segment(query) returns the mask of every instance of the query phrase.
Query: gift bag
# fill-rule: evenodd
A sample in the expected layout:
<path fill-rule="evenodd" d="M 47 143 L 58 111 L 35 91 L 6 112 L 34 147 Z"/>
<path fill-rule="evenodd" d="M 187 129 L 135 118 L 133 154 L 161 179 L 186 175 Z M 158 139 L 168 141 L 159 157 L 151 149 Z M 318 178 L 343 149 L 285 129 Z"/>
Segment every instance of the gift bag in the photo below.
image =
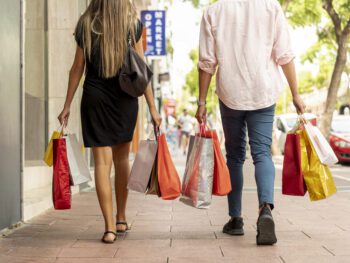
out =
<path fill-rule="evenodd" d="M 70 182 L 69 167 L 67 155 L 66 142 L 66 138 L 53 139 L 53 185 L 52 189 L 53 203 L 55 209 L 71 209 L 71 195 Z"/>
<path fill-rule="evenodd" d="M 68 161 L 72 185 L 78 185 L 92 180 L 89 167 L 88 166 L 86 162 L 82 153 L 82 148 L 80 144 L 78 142 L 77 138 L 75 134 L 69 134 L 63 137 L 66 139 L 66 145 Z"/>
<path fill-rule="evenodd" d="M 51 167 L 53 164 L 53 140 L 56 139 L 60 138 L 62 133 L 62 126 L 57 130 L 55 130 L 52 134 L 51 138 L 45 152 L 43 159 L 46 164 Z"/>
<path fill-rule="evenodd" d="M 319 158 L 321 163 L 327 165 L 332 165 L 338 162 L 338 159 L 335 154 L 333 150 L 319 129 L 315 126 L 308 122 L 305 122 L 304 126 L 310 142 L 316 152 L 316 153 Z"/>
<path fill-rule="evenodd" d="M 157 168 L 157 157 L 156 155 L 155 161 L 152 168 L 151 175 L 149 180 L 147 194 L 152 195 L 156 195 L 159 197 L 161 197 L 161 193 L 160 192 L 158 179 Z"/>
<path fill-rule="evenodd" d="M 282 193 L 285 195 L 304 196 L 307 191 L 302 171 L 302 153 L 306 154 L 306 158 L 303 158 L 304 172 L 308 167 L 308 160 L 307 155 L 306 148 L 305 144 L 301 145 L 300 136 L 300 130 L 295 133 L 288 133 L 286 139 L 284 150 L 284 158 L 282 174 Z"/>
<path fill-rule="evenodd" d="M 131 172 L 129 179 L 128 185 L 128 189 L 143 193 L 145 193 L 148 187 L 148 182 L 149 184 L 152 169 L 155 162 L 157 151 L 157 141 L 153 140 L 144 140 L 140 142 L 139 147 Z"/>
<path fill-rule="evenodd" d="M 214 170 L 214 152 L 213 141 L 211 138 L 207 138 L 196 136 L 194 139 L 193 147 L 190 154 L 188 163 L 187 163 L 184 177 L 182 187 L 182 192 L 183 196 L 189 197 L 192 201 L 193 206 L 197 208 L 209 208 L 211 203 L 212 197 L 212 193 Z"/>
<path fill-rule="evenodd" d="M 216 131 L 212 130 L 206 130 L 205 126 L 203 127 L 204 131 L 202 132 L 203 136 L 207 138 L 211 138 L 213 140 L 214 154 L 214 167 L 213 186 L 212 193 L 213 195 L 222 196 L 228 195 L 231 191 L 231 184 L 230 173 L 226 163 L 226 161 L 221 151 L 221 148 L 219 140 Z"/>
<path fill-rule="evenodd" d="M 311 200 L 314 201 L 324 199 L 336 193 L 336 187 L 333 178 L 329 169 L 327 165 L 321 163 L 316 151 L 314 148 L 306 131 L 302 131 L 300 138 L 301 140 L 301 145 L 305 144 L 307 152 L 308 166 L 302 166 L 302 170 L 309 195 Z M 302 163 L 304 158 L 306 158 L 306 155 L 302 155 Z"/>
<path fill-rule="evenodd" d="M 172 200 L 177 198 L 181 193 L 181 185 L 180 181 L 179 176 L 174 165 L 167 145 L 166 139 L 164 134 L 161 134 L 158 138 L 157 166 L 158 179 L 159 183 L 159 187 L 162 199 L 167 200 Z"/>

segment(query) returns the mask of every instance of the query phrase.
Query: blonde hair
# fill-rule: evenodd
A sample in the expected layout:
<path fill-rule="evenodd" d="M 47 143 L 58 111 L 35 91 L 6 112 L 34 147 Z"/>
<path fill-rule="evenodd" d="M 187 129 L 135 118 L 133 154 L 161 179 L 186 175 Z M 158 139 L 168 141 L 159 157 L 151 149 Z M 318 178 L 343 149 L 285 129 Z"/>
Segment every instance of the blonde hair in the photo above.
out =
<path fill-rule="evenodd" d="M 82 26 L 82 43 L 85 55 L 91 62 L 92 49 L 95 44 L 99 47 L 100 57 L 100 75 L 105 78 L 109 78 L 113 77 L 117 74 L 123 63 L 128 46 L 129 33 L 132 37 L 130 38 L 134 40 L 135 32 L 135 26 L 137 22 L 137 14 L 134 5 L 128 0 L 92 0 L 87 9 L 80 19 L 78 23 L 77 27 Z M 97 34 L 97 42 L 93 44 L 92 37 L 92 33 Z"/>

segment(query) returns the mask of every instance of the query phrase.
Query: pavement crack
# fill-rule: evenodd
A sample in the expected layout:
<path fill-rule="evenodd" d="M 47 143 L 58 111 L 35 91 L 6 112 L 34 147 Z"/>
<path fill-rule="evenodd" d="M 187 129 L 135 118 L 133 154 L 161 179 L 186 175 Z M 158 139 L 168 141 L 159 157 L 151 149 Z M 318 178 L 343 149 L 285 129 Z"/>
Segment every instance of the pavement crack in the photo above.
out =
<path fill-rule="evenodd" d="M 325 246 L 322 246 L 325 250 L 331 254 L 331 255 L 336 256 L 334 253 Z"/>
<path fill-rule="evenodd" d="M 214 232 L 215 239 L 218 239 L 218 237 L 215 231 Z"/>
<path fill-rule="evenodd" d="M 281 256 L 279 257 L 282 262 L 285 263 L 286 263 L 285 259 Z"/>
<path fill-rule="evenodd" d="M 222 256 L 224 257 L 224 253 L 221 246 L 219 246 Z"/>
<path fill-rule="evenodd" d="M 304 235 L 311 239 L 312 237 L 303 231 L 301 231 Z"/>
<path fill-rule="evenodd" d="M 340 226 L 336 224 L 334 225 L 343 231 L 347 231 L 347 230 Z"/>

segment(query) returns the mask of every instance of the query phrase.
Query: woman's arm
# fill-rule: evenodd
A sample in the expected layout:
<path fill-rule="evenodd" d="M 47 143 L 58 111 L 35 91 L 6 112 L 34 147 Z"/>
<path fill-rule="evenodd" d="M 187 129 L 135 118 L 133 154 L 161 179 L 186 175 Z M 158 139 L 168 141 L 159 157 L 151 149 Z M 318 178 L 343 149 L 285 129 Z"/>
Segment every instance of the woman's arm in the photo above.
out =
<path fill-rule="evenodd" d="M 158 112 L 155 105 L 153 93 L 152 89 L 151 84 L 149 84 L 144 94 L 146 100 L 151 114 L 153 120 L 155 125 L 158 127 L 161 125 L 162 120 L 159 113 Z M 135 48 L 140 57 L 144 58 L 144 52 L 142 42 L 142 36 L 139 41 L 136 43 Z"/>
<path fill-rule="evenodd" d="M 79 85 L 82 76 L 84 72 L 85 64 L 84 52 L 83 49 L 78 46 L 77 47 L 75 57 L 73 64 L 69 73 L 69 79 L 67 93 L 64 108 L 58 117 L 60 123 L 65 125 L 66 126 L 67 126 L 70 113 L 70 107 L 74 97 L 74 95 Z"/>

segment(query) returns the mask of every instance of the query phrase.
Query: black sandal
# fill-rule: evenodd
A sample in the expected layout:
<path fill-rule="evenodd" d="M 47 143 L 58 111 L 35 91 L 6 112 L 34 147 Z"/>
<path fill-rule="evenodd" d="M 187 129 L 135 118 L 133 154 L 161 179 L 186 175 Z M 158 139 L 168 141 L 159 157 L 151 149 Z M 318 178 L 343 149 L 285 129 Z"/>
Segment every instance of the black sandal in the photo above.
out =
<path fill-rule="evenodd" d="M 107 231 L 105 232 L 104 233 L 104 234 L 101 240 L 102 242 L 108 244 L 112 244 L 117 240 L 117 236 L 116 232 L 111 231 Z M 106 240 L 105 237 L 107 234 L 112 234 L 116 237 L 112 240 Z"/>
<path fill-rule="evenodd" d="M 125 225 L 126 227 L 126 229 L 124 230 L 118 230 L 117 228 L 117 233 L 125 233 L 129 230 L 130 230 L 129 226 L 127 222 L 123 222 L 119 221 L 116 223 L 116 226 L 121 225 Z"/>

